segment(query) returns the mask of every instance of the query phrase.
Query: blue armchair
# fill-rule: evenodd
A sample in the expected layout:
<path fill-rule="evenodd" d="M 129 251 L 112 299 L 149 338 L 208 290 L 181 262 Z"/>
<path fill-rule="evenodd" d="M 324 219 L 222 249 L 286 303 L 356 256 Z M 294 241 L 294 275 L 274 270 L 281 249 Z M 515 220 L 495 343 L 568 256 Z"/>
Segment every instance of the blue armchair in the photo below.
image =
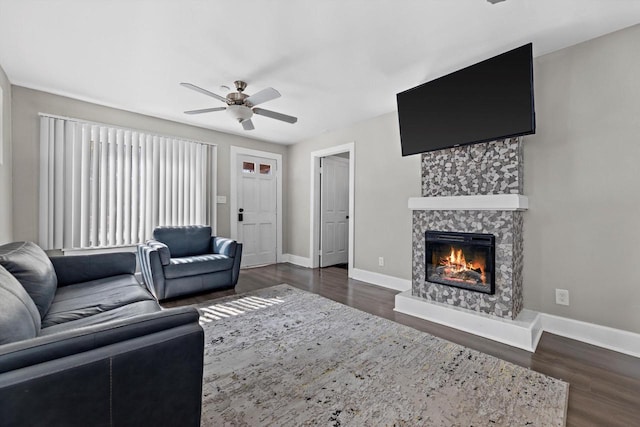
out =
<path fill-rule="evenodd" d="M 211 236 L 212 231 L 210 226 L 162 226 L 154 230 L 152 239 L 138 246 L 137 252 L 143 280 L 147 286 L 159 300 L 212 290 L 232 288 L 237 284 L 242 252 L 242 244 L 227 238 Z"/>

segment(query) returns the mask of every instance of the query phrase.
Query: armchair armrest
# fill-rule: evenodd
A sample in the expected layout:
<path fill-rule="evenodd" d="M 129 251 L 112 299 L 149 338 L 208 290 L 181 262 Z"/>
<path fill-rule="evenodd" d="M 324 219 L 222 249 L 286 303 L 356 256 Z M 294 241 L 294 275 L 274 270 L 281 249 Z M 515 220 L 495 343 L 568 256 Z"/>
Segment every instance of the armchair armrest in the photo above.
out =
<path fill-rule="evenodd" d="M 146 241 L 146 245 L 152 249 L 157 250 L 160 257 L 160 260 L 163 266 L 169 265 L 171 257 L 170 251 L 167 245 L 161 242 L 156 240 L 151 239 Z"/>
<path fill-rule="evenodd" d="M 160 250 L 158 248 L 162 246 L 166 246 L 159 242 L 156 244 L 139 244 L 137 247 L 137 254 L 141 275 L 144 283 L 157 299 L 160 300 L 165 298 L 165 280 L 163 267 L 163 263 Z M 169 264 L 169 260 L 165 260 L 165 265 Z M 157 242 L 155 241 L 148 241 L 151 242 Z"/>
<path fill-rule="evenodd" d="M 119 252 L 121 253 L 115 253 L 73 256 L 55 256 L 50 258 L 55 270 L 59 287 L 71 284 L 84 282 L 124 274 L 135 274 L 136 264 L 136 258 L 134 253 Z"/>
<path fill-rule="evenodd" d="M 211 239 L 211 253 L 224 255 L 233 258 L 236 256 L 237 243 L 235 240 L 227 238 L 213 236 Z"/>

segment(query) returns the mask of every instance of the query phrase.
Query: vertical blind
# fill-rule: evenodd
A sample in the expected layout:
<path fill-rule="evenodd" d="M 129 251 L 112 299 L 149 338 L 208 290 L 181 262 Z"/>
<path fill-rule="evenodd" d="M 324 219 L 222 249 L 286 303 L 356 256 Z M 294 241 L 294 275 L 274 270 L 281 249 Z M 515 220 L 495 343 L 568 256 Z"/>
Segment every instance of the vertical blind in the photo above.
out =
<path fill-rule="evenodd" d="M 169 137 L 153 135 L 140 131 L 41 115 L 40 120 L 40 203 L 39 236 L 40 246 L 46 249 L 70 249 L 115 247 L 140 243 L 149 238 L 157 225 L 215 224 L 216 166 L 216 146 Z"/>

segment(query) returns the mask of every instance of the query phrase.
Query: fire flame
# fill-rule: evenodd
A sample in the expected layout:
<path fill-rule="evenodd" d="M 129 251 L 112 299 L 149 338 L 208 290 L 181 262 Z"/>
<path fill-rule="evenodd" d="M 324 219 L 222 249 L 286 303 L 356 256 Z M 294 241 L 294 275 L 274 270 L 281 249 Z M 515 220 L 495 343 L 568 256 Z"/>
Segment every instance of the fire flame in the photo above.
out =
<path fill-rule="evenodd" d="M 445 273 L 452 276 L 464 271 L 471 270 L 478 272 L 481 274 L 482 283 L 486 283 L 484 267 L 483 263 L 475 261 L 467 262 L 462 249 L 455 250 L 452 246 L 451 251 L 449 256 L 441 259 L 440 264 L 446 267 L 445 269 Z"/>

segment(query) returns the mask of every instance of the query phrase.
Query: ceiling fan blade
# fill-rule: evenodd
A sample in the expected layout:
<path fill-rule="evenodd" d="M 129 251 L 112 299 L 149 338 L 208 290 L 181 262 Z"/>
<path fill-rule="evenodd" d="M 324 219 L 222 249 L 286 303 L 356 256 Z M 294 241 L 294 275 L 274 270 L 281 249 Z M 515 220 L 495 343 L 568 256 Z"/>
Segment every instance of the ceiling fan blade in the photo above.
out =
<path fill-rule="evenodd" d="M 226 107 L 213 107 L 215 108 L 210 108 L 194 110 L 186 111 L 183 113 L 192 115 L 194 114 L 198 114 L 211 112 L 220 111 L 226 110 Z"/>
<path fill-rule="evenodd" d="M 245 103 L 251 107 L 280 97 L 282 95 L 278 91 L 272 88 L 267 88 L 260 91 L 246 98 Z"/>
<path fill-rule="evenodd" d="M 255 129 L 251 119 L 247 119 L 241 122 L 241 123 L 244 130 L 253 130 Z"/>
<path fill-rule="evenodd" d="M 255 114 L 260 115 L 278 120 L 293 124 L 297 122 L 298 119 L 295 117 L 276 112 L 260 108 L 254 108 L 253 111 Z"/>
<path fill-rule="evenodd" d="M 190 83 L 181 82 L 180 85 L 184 87 L 188 88 L 206 95 L 210 96 L 219 100 L 226 103 L 227 99 L 226 98 L 216 94 L 207 90 L 194 85 Z"/>

